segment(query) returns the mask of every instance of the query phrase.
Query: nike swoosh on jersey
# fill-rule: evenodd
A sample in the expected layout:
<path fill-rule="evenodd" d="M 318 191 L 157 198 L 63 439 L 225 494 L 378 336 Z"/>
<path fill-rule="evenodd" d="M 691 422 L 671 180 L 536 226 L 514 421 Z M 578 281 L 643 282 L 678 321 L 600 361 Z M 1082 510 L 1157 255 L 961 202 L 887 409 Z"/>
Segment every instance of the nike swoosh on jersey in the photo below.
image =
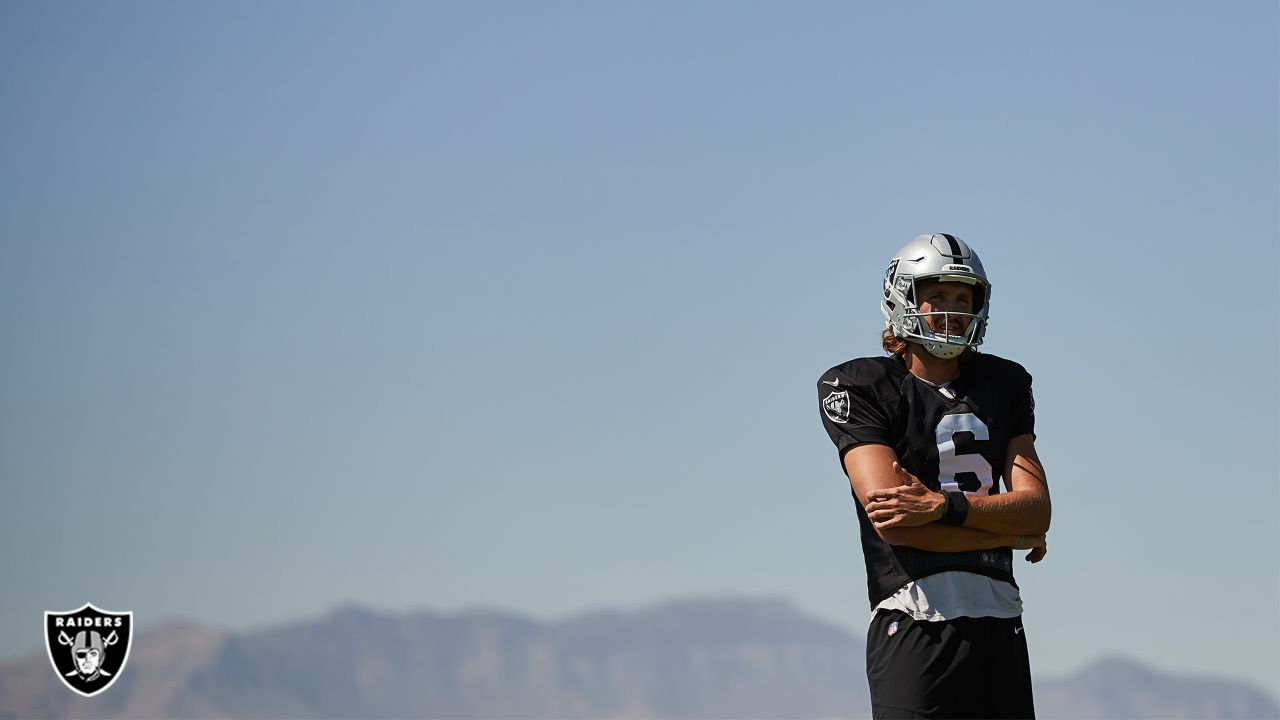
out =
<path fill-rule="evenodd" d="M 829 385 L 833 387 L 839 387 L 839 382 L 838 378 L 832 381 L 822 380 L 821 382 Z"/>

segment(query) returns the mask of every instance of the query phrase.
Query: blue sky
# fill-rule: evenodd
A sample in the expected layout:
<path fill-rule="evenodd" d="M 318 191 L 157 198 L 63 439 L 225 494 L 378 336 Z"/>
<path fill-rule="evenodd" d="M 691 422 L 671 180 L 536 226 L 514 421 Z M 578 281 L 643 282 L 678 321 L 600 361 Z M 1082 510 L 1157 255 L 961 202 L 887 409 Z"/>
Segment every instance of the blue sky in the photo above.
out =
<path fill-rule="evenodd" d="M 1066 673 L 1104 654 L 1125 653 L 1169 670 L 1247 678 L 1280 695 L 1280 493 L 1277 489 L 1280 61 L 1276 3 L 465 3 L 9 3 L 0 11 L 0 541 L 4 559 L 0 648 L 6 658 L 39 647 L 42 612 L 95 604 L 134 611 L 142 624 L 178 616 L 243 630 L 353 602 L 393 611 L 498 606 L 549 618 L 599 606 L 630 607 L 689 594 L 776 594 L 861 633 L 867 624 L 865 589 L 852 500 L 817 415 L 812 383 L 831 364 L 878 352 L 880 278 L 891 253 L 919 232 L 954 232 L 977 248 L 995 285 L 986 351 L 1019 360 L 1036 376 L 1040 452 L 1047 466 L 1056 509 L 1047 561 L 1019 567 L 1036 673 Z"/>

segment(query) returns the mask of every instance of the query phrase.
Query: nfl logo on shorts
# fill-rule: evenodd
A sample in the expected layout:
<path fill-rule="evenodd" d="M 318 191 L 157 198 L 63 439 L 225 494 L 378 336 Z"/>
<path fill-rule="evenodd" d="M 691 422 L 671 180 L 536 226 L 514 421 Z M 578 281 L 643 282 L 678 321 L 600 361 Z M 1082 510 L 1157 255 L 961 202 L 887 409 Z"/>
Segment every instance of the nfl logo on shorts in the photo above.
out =
<path fill-rule="evenodd" d="M 889 625 L 887 632 L 887 636 L 892 636 L 897 632 L 898 628 L 898 622 L 895 621 Z"/>

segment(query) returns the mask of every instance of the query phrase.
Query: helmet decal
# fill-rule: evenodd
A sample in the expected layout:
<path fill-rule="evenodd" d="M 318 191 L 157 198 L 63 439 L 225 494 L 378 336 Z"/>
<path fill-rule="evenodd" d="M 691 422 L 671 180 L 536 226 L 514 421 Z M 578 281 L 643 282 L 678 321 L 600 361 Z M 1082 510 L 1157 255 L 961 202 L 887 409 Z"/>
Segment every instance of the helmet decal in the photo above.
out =
<path fill-rule="evenodd" d="M 890 263 L 886 270 L 884 282 L 884 294 L 885 298 L 889 298 L 895 278 L 896 269 L 899 263 L 899 258 L 894 258 Z"/>
<path fill-rule="evenodd" d="M 931 236 L 933 246 L 939 250 L 945 256 L 954 258 L 954 262 L 959 262 L 970 257 L 971 252 L 967 245 L 954 236 L 946 233 L 939 233 Z"/>

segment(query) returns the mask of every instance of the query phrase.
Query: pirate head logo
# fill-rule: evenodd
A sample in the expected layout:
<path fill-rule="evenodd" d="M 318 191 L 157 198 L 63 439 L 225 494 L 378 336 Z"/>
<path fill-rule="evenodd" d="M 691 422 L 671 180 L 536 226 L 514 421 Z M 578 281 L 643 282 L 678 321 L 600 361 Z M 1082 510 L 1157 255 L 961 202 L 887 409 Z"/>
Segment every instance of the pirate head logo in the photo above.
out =
<path fill-rule="evenodd" d="M 896 269 L 900 261 L 900 258 L 894 258 L 886 269 L 884 281 L 884 297 L 889 298 L 895 281 L 896 273 Z"/>
<path fill-rule="evenodd" d="M 828 418 L 832 421 L 838 423 L 848 423 L 850 414 L 850 405 L 848 391 L 839 391 L 837 392 L 832 392 L 823 399 L 823 408 Z"/>
<path fill-rule="evenodd" d="M 131 644 L 132 612 L 115 613 L 97 609 L 89 603 L 77 610 L 61 613 L 45 611 L 46 644 L 51 662 L 58 675 L 71 690 L 87 698 L 102 692 L 115 681 L 127 661 Z"/>

